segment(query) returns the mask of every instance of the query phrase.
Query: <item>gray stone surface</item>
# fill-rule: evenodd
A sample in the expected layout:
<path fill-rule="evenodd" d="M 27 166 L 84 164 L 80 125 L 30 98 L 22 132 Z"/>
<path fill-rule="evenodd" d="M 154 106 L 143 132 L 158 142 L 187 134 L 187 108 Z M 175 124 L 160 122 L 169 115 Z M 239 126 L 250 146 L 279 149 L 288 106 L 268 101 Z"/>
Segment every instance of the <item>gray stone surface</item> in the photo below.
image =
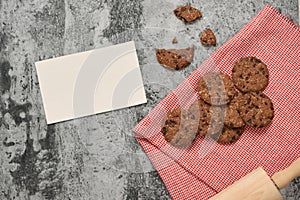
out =
<path fill-rule="evenodd" d="M 90 200 L 99 199 L 171 199 L 161 179 L 135 140 L 131 128 L 140 120 L 167 94 L 213 52 L 236 33 L 267 4 L 274 6 L 284 15 L 288 16 L 298 24 L 297 0 L 227 0 L 200 1 L 158 0 L 154 1 L 146 0 L 29 0 L 0 0 L 0 166 L 0 199 L 30 200 L 55 199 Z M 92 116 L 47 126 L 34 62 L 40 60 L 124 42 L 135 39 L 148 101 L 147 104 L 117 111 Z M 191 66 L 179 72 L 171 72 L 157 65 L 153 52 L 155 47 L 172 47 L 171 41 L 175 35 L 180 43 L 176 47 L 195 45 L 195 57 Z M 204 17 L 195 23 L 186 26 L 174 17 L 171 10 L 186 3 L 198 7 L 202 12 Z M 207 26 L 214 30 L 218 41 L 218 46 L 208 48 L 200 45 L 198 36 Z M 300 199 L 300 186 L 299 179 L 295 179 L 283 193 L 287 200 Z"/>

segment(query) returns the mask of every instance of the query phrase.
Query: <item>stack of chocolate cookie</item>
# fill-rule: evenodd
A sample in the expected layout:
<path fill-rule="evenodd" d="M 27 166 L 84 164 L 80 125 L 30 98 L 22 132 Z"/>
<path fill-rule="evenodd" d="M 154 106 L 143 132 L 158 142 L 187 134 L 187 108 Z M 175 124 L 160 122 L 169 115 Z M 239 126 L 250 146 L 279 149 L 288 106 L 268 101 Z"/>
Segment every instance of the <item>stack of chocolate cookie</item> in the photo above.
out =
<path fill-rule="evenodd" d="M 209 73 L 200 78 L 198 85 L 199 100 L 195 102 L 186 110 L 182 110 L 178 109 L 168 112 L 167 116 L 162 132 L 166 140 L 175 146 L 186 147 L 192 144 L 197 135 L 203 136 L 208 135 L 220 143 L 226 144 L 231 143 L 239 139 L 244 130 L 245 124 L 257 128 L 264 127 L 270 123 L 274 116 L 273 106 L 271 100 L 261 91 L 267 87 L 269 75 L 267 67 L 262 61 L 254 57 L 245 57 L 236 62 L 232 70 L 232 81 L 228 75 L 216 72 Z"/>
<path fill-rule="evenodd" d="M 261 128 L 267 126 L 272 120 L 274 116 L 274 110 L 273 105 L 269 97 L 261 92 L 267 87 L 269 80 L 269 74 L 267 66 L 260 60 L 254 57 L 246 57 L 242 58 L 236 62 L 232 70 L 232 79 L 236 87 L 242 92 L 237 98 L 237 103 L 239 107 L 239 111 L 240 115 L 246 124 L 252 127 L 257 128 Z"/>
<path fill-rule="evenodd" d="M 239 116 L 238 109 L 235 98 L 237 96 L 237 92 L 232 81 L 229 76 L 221 73 L 213 72 L 207 74 L 200 78 L 198 85 L 198 92 L 200 97 L 203 101 L 203 103 L 207 104 L 213 112 L 210 121 L 207 122 L 215 128 L 211 129 L 208 129 L 204 135 L 208 133 L 212 137 L 217 140 L 221 143 L 230 143 L 235 141 L 239 138 L 243 131 L 245 125 L 241 117 Z"/>

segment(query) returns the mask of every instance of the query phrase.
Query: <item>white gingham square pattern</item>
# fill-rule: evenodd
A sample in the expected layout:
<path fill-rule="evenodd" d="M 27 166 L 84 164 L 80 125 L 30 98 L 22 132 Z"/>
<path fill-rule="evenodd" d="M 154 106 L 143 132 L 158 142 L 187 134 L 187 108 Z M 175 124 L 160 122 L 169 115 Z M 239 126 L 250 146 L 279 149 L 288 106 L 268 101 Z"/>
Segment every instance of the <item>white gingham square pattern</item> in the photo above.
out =
<path fill-rule="evenodd" d="M 219 192 L 260 166 L 264 168 L 271 177 L 276 172 L 285 168 L 300 156 L 300 74 L 300 29 L 270 6 L 267 6 L 255 17 L 236 35 L 221 47 L 217 51 L 170 94 L 164 99 L 134 128 L 137 139 L 144 149 L 167 187 L 173 199 L 207 199 Z M 190 148 L 183 150 L 170 146 L 164 139 L 160 130 L 167 111 L 179 107 L 184 108 L 197 98 L 196 90 L 199 77 L 209 70 L 211 62 L 217 67 L 218 71 L 231 75 L 231 70 L 235 61 L 244 56 L 255 56 L 267 64 L 269 71 L 269 85 L 263 92 L 270 97 L 274 105 L 275 116 L 271 124 L 264 128 L 258 129 L 247 127 L 239 140 L 232 145 L 215 145 L 206 157 L 199 156 L 204 139 L 199 136 Z"/>

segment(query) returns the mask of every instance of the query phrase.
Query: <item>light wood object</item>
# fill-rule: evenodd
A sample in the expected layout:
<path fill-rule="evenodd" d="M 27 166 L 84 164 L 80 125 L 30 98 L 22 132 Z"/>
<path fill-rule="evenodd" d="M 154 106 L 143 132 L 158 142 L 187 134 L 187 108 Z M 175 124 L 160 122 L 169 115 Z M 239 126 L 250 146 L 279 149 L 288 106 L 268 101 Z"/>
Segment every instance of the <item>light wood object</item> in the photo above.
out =
<path fill-rule="evenodd" d="M 242 200 L 240 199 L 247 200 L 281 200 L 283 199 L 278 189 L 282 189 L 286 187 L 293 179 L 300 176 L 300 157 L 289 166 L 289 167 L 283 170 L 276 173 L 272 176 L 272 181 L 267 174 L 261 167 L 255 170 L 221 192 L 215 196 L 209 199 L 212 200 Z M 274 185 L 277 184 L 278 188 Z"/>

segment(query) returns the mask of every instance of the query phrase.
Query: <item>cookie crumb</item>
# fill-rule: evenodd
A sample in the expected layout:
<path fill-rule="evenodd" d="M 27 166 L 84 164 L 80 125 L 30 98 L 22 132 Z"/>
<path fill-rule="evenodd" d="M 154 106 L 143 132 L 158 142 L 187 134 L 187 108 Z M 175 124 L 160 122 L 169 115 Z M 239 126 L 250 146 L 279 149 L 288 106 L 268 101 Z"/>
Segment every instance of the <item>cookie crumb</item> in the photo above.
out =
<path fill-rule="evenodd" d="M 216 46 L 216 38 L 212 30 L 210 29 L 206 29 L 200 36 L 200 40 L 203 45 L 210 46 Z"/>
<path fill-rule="evenodd" d="M 172 41 L 173 44 L 177 44 L 178 42 L 177 38 L 175 36 Z"/>

